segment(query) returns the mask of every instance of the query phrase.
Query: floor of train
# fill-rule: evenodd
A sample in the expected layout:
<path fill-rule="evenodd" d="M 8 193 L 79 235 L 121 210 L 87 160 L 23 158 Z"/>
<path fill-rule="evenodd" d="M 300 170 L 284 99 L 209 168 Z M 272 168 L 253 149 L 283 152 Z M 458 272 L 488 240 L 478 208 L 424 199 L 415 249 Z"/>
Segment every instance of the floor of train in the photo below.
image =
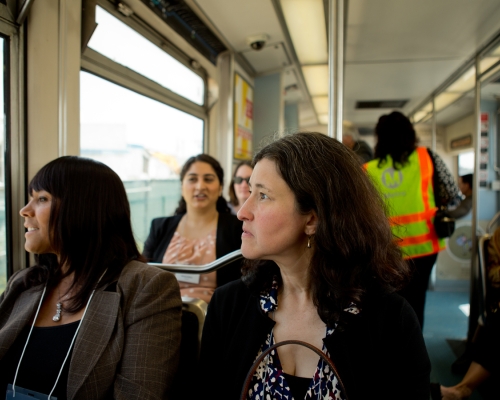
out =
<path fill-rule="evenodd" d="M 458 352 L 463 346 L 461 341 L 467 337 L 468 318 L 460 308 L 465 309 L 469 302 L 469 292 L 459 288 L 448 287 L 445 289 L 437 289 L 434 291 L 428 291 L 427 296 L 424 323 L 424 337 L 428 351 L 432 366 L 431 377 L 431 382 L 438 382 L 446 386 L 451 386 L 458 383 L 463 377 L 452 373 L 450 368 L 452 363 L 456 360 L 457 356 L 454 352 L 453 348 Z M 476 391 L 470 399 L 473 400 L 487 400 Z"/>

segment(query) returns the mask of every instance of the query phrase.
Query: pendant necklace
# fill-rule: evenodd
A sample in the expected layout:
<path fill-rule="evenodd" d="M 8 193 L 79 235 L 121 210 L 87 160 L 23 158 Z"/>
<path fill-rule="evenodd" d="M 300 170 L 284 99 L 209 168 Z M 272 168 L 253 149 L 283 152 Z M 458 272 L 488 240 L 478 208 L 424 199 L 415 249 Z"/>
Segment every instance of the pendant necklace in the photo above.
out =
<path fill-rule="evenodd" d="M 62 308 L 62 304 L 60 295 L 60 291 L 58 289 L 59 294 L 59 298 L 57 303 L 56 304 L 56 313 L 52 318 L 52 319 L 54 322 L 58 322 L 61 320 Z"/>
<path fill-rule="evenodd" d="M 59 322 L 61 318 L 62 308 L 62 303 L 60 302 L 59 301 L 56 305 L 56 313 L 52 318 L 53 321 L 55 322 Z"/>

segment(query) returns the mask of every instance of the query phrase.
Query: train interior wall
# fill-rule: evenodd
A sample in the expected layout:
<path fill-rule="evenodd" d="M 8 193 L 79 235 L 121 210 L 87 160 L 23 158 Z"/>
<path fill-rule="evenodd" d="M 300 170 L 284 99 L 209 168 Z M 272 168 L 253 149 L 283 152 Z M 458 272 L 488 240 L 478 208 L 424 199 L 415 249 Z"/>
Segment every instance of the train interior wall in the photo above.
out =
<path fill-rule="evenodd" d="M 34 3 L 29 16 L 27 34 L 27 108 L 28 112 L 27 145 L 28 152 L 27 171 L 28 179 L 45 163 L 60 154 L 80 154 L 80 104 L 79 100 L 81 59 L 79 49 L 81 24 L 81 1 L 61 1 L 59 5 L 47 0 L 39 0 Z M 254 151 L 272 134 L 302 130 L 327 132 L 326 125 L 308 124 L 300 103 L 285 100 L 288 71 L 284 70 L 252 76 L 248 74 L 245 68 L 229 53 L 220 57 L 216 66 L 208 62 L 180 36 L 173 32 L 147 9 L 140 1 L 131 1 L 130 4 L 138 15 L 166 36 L 185 53 L 199 61 L 206 70 L 210 81 L 216 87 L 213 104 L 208 111 L 205 145 L 208 152 L 220 159 L 226 171 L 230 171 L 234 162 L 232 154 L 234 144 L 232 132 L 234 123 L 231 105 L 234 94 L 232 77 L 236 71 L 254 88 Z M 457 164 L 458 152 L 450 149 L 451 140 L 475 132 L 473 109 L 468 114 L 447 125 L 438 124 L 437 150 L 457 179 L 458 175 Z M 458 258 L 447 252 L 442 252 L 439 257 L 436 278 L 443 281 L 454 281 L 464 287 L 469 274 L 469 262 Z M 478 207 L 480 226 L 484 227 L 498 208 L 498 193 L 490 188 L 481 188 Z M 489 141 L 497 147 L 496 134 L 497 103 L 490 99 L 482 101 L 481 108 L 490 115 Z M 430 124 L 418 124 L 416 128 L 422 144 L 430 147 Z M 497 151 L 490 151 L 488 167 L 488 182 L 497 180 L 495 168 Z M 371 146 L 375 146 L 375 139 L 372 135 L 363 137 Z M 470 216 L 465 218 L 458 224 L 469 224 Z M 462 149 L 459 153 L 473 151 L 471 147 Z M 145 231 L 144 224 L 137 223 L 140 231 Z M 229 174 L 227 174 L 226 187 L 229 183 Z"/>

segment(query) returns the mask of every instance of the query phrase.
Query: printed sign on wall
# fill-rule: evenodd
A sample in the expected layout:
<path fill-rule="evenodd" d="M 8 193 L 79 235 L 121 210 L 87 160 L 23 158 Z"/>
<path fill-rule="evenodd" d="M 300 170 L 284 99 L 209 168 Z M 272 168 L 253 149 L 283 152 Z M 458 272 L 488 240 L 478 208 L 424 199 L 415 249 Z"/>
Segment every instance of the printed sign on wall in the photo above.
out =
<path fill-rule="evenodd" d="M 251 160 L 253 148 L 253 88 L 239 75 L 235 73 L 234 84 L 234 159 Z"/>
<path fill-rule="evenodd" d="M 473 143 L 472 138 L 472 134 L 468 134 L 468 135 L 463 136 L 452 140 L 450 144 L 450 148 L 453 150 L 471 147 Z"/>
<path fill-rule="evenodd" d="M 488 150 L 489 146 L 489 115 L 486 111 L 481 114 L 481 130 L 480 153 L 479 187 L 487 187 L 488 183 L 488 164 L 489 154 Z"/>

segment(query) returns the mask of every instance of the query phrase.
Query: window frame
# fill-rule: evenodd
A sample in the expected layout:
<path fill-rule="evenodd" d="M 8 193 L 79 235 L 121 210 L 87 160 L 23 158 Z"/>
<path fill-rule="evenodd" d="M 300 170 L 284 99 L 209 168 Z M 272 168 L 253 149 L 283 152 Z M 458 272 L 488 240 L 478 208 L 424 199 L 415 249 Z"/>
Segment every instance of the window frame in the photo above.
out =
<path fill-rule="evenodd" d="M 0 34 L 5 41 L 4 52 L 4 65 L 9 67 L 5 69 L 4 79 L 5 123 L 5 191 L 6 225 L 7 279 L 15 272 L 29 266 L 29 256 L 24 247 L 24 234 L 25 230 L 22 220 L 19 216 L 19 209 L 25 204 L 27 197 L 27 163 L 28 157 L 27 152 L 26 111 L 25 36 L 25 25 L 19 26 L 16 22 L 10 7 L 0 3 Z"/>
<path fill-rule="evenodd" d="M 195 117 L 201 120 L 203 124 L 202 139 L 201 143 L 202 147 L 201 151 L 206 153 L 208 146 L 209 117 L 208 96 L 208 74 L 204 68 L 193 68 L 191 64 L 192 60 L 151 27 L 134 15 L 127 17 L 121 15 L 108 1 L 97 1 L 98 5 L 141 35 L 195 73 L 203 79 L 204 91 L 203 105 L 197 104 L 133 70 L 112 60 L 99 52 L 89 47 L 84 50 L 81 56 L 81 71 L 89 73 L 121 87 Z"/>
<path fill-rule="evenodd" d="M 196 69 L 191 66 L 191 59 L 172 44 L 165 38 L 151 27 L 147 25 L 135 15 L 126 17 L 121 14 L 108 1 L 98 1 L 97 5 L 101 7 L 157 46 L 160 50 L 164 51 L 202 78 L 204 85 L 204 105 L 199 105 L 174 92 L 133 70 L 121 65 L 92 49 L 87 47 L 81 57 L 81 69 L 140 94 L 153 99 L 204 120 L 204 130 L 203 134 L 204 152 L 207 141 L 208 113 L 207 103 L 208 95 L 207 73 L 205 69 L 201 67 Z"/>

